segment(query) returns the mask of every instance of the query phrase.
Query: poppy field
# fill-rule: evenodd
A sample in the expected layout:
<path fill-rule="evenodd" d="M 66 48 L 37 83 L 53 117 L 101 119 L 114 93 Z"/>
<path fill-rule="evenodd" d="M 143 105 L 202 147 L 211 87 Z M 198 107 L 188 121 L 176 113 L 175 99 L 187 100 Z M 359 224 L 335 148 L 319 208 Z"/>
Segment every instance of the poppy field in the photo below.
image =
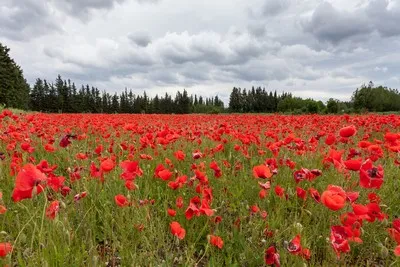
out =
<path fill-rule="evenodd" d="M 0 264 L 10 266 L 329 266 L 400 266 L 400 181 L 400 115 L 302 115 L 296 116 L 274 115 L 158 115 L 44 114 L 38 113 L 16 114 L 4 109 L 0 116 Z"/>

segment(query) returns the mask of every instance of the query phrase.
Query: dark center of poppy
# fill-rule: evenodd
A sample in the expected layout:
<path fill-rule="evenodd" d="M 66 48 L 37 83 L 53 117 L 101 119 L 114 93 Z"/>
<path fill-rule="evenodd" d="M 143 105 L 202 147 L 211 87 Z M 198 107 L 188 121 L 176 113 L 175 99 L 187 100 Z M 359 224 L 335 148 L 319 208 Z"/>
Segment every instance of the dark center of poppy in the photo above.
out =
<path fill-rule="evenodd" d="M 298 246 L 296 245 L 292 242 L 291 241 L 288 245 L 288 250 L 291 251 L 297 251 L 298 250 Z"/>
<path fill-rule="evenodd" d="M 371 211 L 370 214 L 374 217 L 378 217 L 379 216 L 379 212 L 375 211 Z"/>
<path fill-rule="evenodd" d="M 378 172 L 379 172 L 377 168 L 376 167 L 372 167 L 374 168 L 368 170 L 368 175 L 372 178 L 376 178 L 378 176 Z"/>

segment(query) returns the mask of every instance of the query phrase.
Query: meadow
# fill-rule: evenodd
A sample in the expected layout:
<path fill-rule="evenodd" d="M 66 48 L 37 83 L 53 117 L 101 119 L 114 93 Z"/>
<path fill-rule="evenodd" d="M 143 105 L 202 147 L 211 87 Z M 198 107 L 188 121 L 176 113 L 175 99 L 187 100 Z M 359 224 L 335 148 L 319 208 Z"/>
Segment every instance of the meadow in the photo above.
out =
<path fill-rule="evenodd" d="M 0 265 L 5 266 L 301 266 L 400 266 L 400 185 L 400 116 L 372 114 L 360 115 L 153 115 L 50 114 L 34 113 L 17 114 L 5 109 L 0 116 Z"/>

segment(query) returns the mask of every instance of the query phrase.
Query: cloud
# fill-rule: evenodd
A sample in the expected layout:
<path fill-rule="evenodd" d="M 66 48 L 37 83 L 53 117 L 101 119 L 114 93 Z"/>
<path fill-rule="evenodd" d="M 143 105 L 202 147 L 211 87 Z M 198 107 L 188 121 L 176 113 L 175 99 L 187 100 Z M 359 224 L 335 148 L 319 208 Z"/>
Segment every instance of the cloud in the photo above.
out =
<path fill-rule="evenodd" d="M 116 5 L 120 5 L 128 1 L 126 0 L 47 0 L 52 2 L 56 8 L 57 8 L 61 11 L 69 16 L 80 18 L 83 22 L 87 22 L 91 19 L 93 11 L 104 10 L 108 11 L 113 9 Z M 154 4 L 162 0 L 134 0 L 140 4 Z"/>
<path fill-rule="evenodd" d="M 400 5 L 391 5 L 392 2 L 388 0 L 370 0 L 367 4 L 352 11 L 341 10 L 336 8 L 329 2 L 322 2 L 313 12 L 311 18 L 302 24 L 304 31 L 310 33 L 316 38 L 321 41 L 333 44 L 337 44 L 344 41 L 350 41 L 358 42 L 367 40 L 372 33 L 376 33 L 383 37 L 390 37 L 400 35 L 400 27 L 398 26 L 400 22 Z"/>
<path fill-rule="evenodd" d="M 283 12 L 288 8 L 290 4 L 290 0 L 266 0 L 263 6 L 262 7 L 262 14 L 266 16 L 277 16 L 277 15 L 282 13 Z"/>
<path fill-rule="evenodd" d="M 400 2 L 396 0 L 359 0 L 355 1 L 337 0 L 309 0 L 305 1 L 283 0 L 254 0 L 250 2 L 242 0 L 197 1 L 177 0 L 160 1 L 130 0 L 68 0 L 0 0 L 0 35 L 7 46 L 11 48 L 11 55 L 22 68 L 29 82 L 33 83 L 37 77 L 53 80 L 57 74 L 78 84 L 89 84 L 110 92 L 131 88 L 138 93 L 145 91 L 150 95 L 174 92 L 186 88 L 188 92 L 211 96 L 216 92 L 227 100 L 233 85 L 248 88 L 254 85 L 280 91 L 293 91 L 297 95 L 308 97 L 349 99 L 352 91 L 357 87 L 372 80 L 394 88 L 399 87 L 400 52 Z"/>
<path fill-rule="evenodd" d="M 378 67 L 378 66 L 374 68 L 374 71 L 378 72 L 382 72 L 385 73 L 389 70 L 388 69 L 387 67 Z"/>
<path fill-rule="evenodd" d="M 294 44 L 296 45 L 291 45 L 283 46 L 281 50 L 280 49 L 280 53 L 283 57 L 305 61 L 309 62 L 312 61 L 316 61 L 325 60 L 331 57 L 331 53 L 328 52 L 323 50 L 319 51 L 314 50 L 311 48 L 303 44 Z"/>
<path fill-rule="evenodd" d="M 124 2 L 126 0 L 51 0 L 55 7 L 64 13 L 68 14 L 70 16 L 77 17 L 81 19 L 86 22 L 90 19 L 91 12 L 95 10 L 108 10 L 113 8 L 115 4 L 119 4 Z"/>
<path fill-rule="evenodd" d="M 400 5 L 390 7 L 390 1 L 384 0 L 372 0 L 367 7 L 365 11 L 368 16 L 372 21 L 374 27 L 379 34 L 384 37 L 388 37 L 395 36 L 400 34 L 400 29 L 399 25 L 400 21 Z"/>
<path fill-rule="evenodd" d="M 20 0 L 16 1 L 12 0 L 2 0 L 0 3 L 0 35 L 8 38 L 12 40 L 19 40 L 17 41 L 29 40 L 36 37 L 44 35 L 63 32 L 61 25 L 56 23 L 51 17 L 52 13 L 46 1 L 26 0 Z"/>
<path fill-rule="evenodd" d="M 253 79 L 257 77 L 261 78 L 263 73 L 262 66 L 250 64 L 248 68 L 252 71 L 252 75 L 247 74 L 239 75 L 240 69 L 250 61 L 255 60 L 268 51 L 275 51 L 279 44 L 267 42 L 261 42 L 248 34 L 231 34 L 221 35 L 215 32 L 203 32 L 191 35 L 187 32 L 177 33 L 168 33 L 146 45 L 137 45 L 137 41 L 132 44 L 132 39 L 138 40 L 137 34 L 133 39 L 131 34 L 126 38 L 121 38 L 117 40 L 107 39 L 98 39 L 92 44 L 82 42 L 60 47 L 45 47 L 43 51 L 47 57 L 54 58 L 66 64 L 73 64 L 79 66 L 83 69 L 91 69 L 101 73 L 102 77 L 106 79 L 120 71 L 123 75 L 142 73 L 150 73 L 143 78 L 154 78 L 157 84 L 179 82 L 190 84 L 204 82 L 204 78 L 211 77 L 211 73 L 217 68 L 230 69 L 239 79 Z M 168 74 L 168 72 L 175 72 L 175 74 Z"/>
<path fill-rule="evenodd" d="M 128 38 L 134 43 L 139 46 L 144 47 L 145 47 L 151 43 L 151 37 L 147 32 L 139 31 L 137 32 L 135 32 L 128 35 Z"/>
<path fill-rule="evenodd" d="M 304 30 L 315 36 L 318 40 L 336 44 L 344 40 L 361 36 L 372 32 L 373 29 L 368 18 L 364 12 L 355 12 L 351 13 L 346 11 L 341 11 L 335 8 L 329 2 L 322 2 L 314 11 L 310 20 L 303 24 Z"/>

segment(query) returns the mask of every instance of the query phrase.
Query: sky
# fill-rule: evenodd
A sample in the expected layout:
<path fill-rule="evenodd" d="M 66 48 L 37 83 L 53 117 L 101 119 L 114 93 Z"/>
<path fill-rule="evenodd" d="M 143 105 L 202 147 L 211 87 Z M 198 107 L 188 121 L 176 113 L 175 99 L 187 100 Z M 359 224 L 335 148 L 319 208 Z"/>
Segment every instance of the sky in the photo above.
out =
<path fill-rule="evenodd" d="M 206 96 L 218 95 L 228 104 L 229 95 L 233 87 L 249 88 L 259 86 L 272 90 L 291 92 L 297 96 L 327 101 L 330 97 L 342 100 L 350 100 L 353 90 L 372 80 L 375 84 L 395 88 L 400 88 L 400 0 L 197 0 L 0 0 L 0 41 L 11 49 L 11 55 L 24 71 L 25 77 L 32 85 L 38 77 L 53 82 L 58 74 L 80 85 L 89 84 L 111 93 L 120 92 L 126 88 L 132 89 L 135 94 L 142 94 L 144 90 L 150 97 L 167 92 L 174 95 L 176 91 L 185 89 L 191 94 Z"/>

